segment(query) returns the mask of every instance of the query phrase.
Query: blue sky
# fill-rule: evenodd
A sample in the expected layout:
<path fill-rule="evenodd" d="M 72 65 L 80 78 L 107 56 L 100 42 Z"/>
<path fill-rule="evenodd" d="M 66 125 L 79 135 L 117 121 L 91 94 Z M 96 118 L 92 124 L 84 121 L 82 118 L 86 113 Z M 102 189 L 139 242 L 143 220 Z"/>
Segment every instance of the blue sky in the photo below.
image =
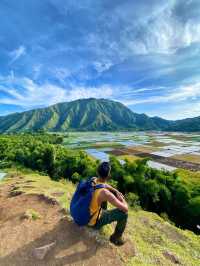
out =
<path fill-rule="evenodd" d="M 178 119 L 200 115 L 200 0 L 194 0 L 134 0 L 85 0 L 81 1 L 67 0 L 0 0 L 0 7 L 0 115 L 46 106 L 59 102 L 91 97 L 106 98 L 120 101 L 136 112 L 145 113 L 151 116 L 159 116 L 169 119 Z"/>

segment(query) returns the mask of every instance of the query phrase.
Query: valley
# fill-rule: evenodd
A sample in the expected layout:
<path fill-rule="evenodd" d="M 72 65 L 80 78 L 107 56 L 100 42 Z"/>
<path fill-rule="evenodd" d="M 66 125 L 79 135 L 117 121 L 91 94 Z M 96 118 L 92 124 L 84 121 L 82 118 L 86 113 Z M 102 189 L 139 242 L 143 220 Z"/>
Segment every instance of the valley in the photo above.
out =
<path fill-rule="evenodd" d="M 178 168 L 195 171 L 200 171 L 200 136 L 197 134 L 158 132 L 73 132 L 64 134 L 64 141 L 63 143 L 66 147 L 76 149 L 84 149 L 88 154 L 96 159 L 103 160 L 109 160 L 109 156 L 112 155 L 116 156 L 122 164 L 125 159 L 134 160 L 147 157 L 151 160 L 148 163 L 150 167 L 172 171 Z"/>

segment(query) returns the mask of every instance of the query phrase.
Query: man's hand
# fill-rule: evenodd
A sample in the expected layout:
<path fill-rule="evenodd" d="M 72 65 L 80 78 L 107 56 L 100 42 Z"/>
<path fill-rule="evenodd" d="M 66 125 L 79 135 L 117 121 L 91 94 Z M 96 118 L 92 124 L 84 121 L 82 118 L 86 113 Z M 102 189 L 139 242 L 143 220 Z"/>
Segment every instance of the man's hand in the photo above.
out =
<path fill-rule="evenodd" d="M 108 189 L 117 197 L 117 199 L 121 201 L 122 202 L 126 201 L 125 200 L 125 199 L 122 193 L 118 191 L 118 190 L 107 184 L 106 187 Z"/>
<path fill-rule="evenodd" d="M 124 212 L 128 212 L 128 206 L 123 196 L 119 191 L 118 194 L 119 195 L 114 195 L 113 191 L 111 191 L 107 189 L 103 189 L 100 193 L 99 197 L 98 198 L 100 206 L 102 203 L 103 202 L 107 201 L 112 205 L 121 210 Z"/>

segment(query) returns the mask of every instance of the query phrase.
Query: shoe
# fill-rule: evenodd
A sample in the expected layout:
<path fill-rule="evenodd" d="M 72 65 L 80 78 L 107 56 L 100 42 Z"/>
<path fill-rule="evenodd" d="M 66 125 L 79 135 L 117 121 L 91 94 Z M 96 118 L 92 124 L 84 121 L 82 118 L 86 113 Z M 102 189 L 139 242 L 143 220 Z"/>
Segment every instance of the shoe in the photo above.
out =
<path fill-rule="evenodd" d="M 110 242 L 117 246 L 121 246 L 126 242 L 121 238 L 123 237 L 116 237 L 114 234 L 110 236 Z"/>

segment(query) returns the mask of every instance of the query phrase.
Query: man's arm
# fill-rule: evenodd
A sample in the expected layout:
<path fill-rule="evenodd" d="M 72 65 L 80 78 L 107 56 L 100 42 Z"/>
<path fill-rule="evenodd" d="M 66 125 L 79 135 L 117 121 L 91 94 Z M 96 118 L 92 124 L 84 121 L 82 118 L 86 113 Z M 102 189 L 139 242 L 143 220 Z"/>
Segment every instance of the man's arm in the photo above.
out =
<path fill-rule="evenodd" d="M 106 184 L 106 189 L 107 189 L 113 193 L 114 193 L 117 198 L 118 198 L 121 202 L 124 198 L 123 194 L 116 189 L 111 186 L 112 185 Z"/>
<path fill-rule="evenodd" d="M 103 203 L 101 202 L 107 201 L 112 205 L 121 210 L 124 212 L 128 212 L 128 206 L 124 198 L 119 199 L 112 193 L 108 190 L 107 189 L 103 189 L 100 194 L 98 200 L 100 205 Z"/>

